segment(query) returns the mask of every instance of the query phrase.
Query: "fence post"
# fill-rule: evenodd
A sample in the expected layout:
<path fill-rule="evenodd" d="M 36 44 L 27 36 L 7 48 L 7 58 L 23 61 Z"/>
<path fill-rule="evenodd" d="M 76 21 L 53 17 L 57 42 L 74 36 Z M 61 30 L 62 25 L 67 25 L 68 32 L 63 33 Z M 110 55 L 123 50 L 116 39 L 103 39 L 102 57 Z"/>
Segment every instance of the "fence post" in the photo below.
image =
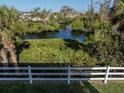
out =
<path fill-rule="evenodd" d="M 68 66 L 68 82 L 66 83 L 70 84 L 71 81 L 70 78 L 71 66 Z"/>
<path fill-rule="evenodd" d="M 29 83 L 32 84 L 32 77 L 31 70 L 31 66 L 28 66 L 28 70 L 29 78 Z"/>
<path fill-rule="evenodd" d="M 110 68 L 110 66 L 108 66 L 106 72 L 104 83 L 105 84 L 106 84 L 108 79 Z"/>

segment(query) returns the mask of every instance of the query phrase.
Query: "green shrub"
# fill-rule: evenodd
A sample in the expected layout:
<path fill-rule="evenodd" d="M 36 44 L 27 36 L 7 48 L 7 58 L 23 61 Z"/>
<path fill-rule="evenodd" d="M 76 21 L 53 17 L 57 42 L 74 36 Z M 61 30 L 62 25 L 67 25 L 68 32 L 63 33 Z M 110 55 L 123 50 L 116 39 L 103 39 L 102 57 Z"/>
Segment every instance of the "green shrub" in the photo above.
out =
<path fill-rule="evenodd" d="M 83 20 L 79 17 L 77 18 L 73 21 L 71 25 L 73 30 L 78 30 L 76 31 L 80 30 L 78 31 L 84 31 L 84 24 Z"/>

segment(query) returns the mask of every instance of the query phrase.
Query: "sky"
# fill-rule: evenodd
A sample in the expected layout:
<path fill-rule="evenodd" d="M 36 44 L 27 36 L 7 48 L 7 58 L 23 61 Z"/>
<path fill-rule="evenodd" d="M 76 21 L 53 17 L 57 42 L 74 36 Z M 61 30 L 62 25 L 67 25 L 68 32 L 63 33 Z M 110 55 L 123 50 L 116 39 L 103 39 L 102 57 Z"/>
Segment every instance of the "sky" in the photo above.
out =
<path fill-rule="evenodd" d="M 10 7 L 13 7 L 21 11 L 26 11 L 24 12 L 32 10 L 33 8 L 40 7 L 41 9 L 45 8 L 48 9 L 52 9 L 54 11 L 58 11 L 62 8 L 60 7 L 67 5 L 79 11 L 86 11 L 88 8 L 88 4 L 90 4 L 90 0 L 0 0 L 0 5 L 6 5 Z"/>

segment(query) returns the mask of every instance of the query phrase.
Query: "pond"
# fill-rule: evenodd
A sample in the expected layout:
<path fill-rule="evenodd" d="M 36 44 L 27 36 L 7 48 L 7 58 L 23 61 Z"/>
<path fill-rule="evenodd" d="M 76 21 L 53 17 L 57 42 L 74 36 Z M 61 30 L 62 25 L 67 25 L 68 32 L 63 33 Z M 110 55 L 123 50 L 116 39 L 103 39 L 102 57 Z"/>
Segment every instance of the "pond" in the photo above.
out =
<path fill-rule="evenodd" d="M 77 40 L 84 41 L 85 37 L 84 33 L 83 35 L 79 30 L 79 32 L 77 31 L 72 31 L 72 30 L 68 28 L 66 29 L 62 29 L 58 31 L 48 32 L 44 32 L 36 34 L 27 34 L 23 37 L 26 39 L 48 39 L 57 38 L 68 39 Z"/>

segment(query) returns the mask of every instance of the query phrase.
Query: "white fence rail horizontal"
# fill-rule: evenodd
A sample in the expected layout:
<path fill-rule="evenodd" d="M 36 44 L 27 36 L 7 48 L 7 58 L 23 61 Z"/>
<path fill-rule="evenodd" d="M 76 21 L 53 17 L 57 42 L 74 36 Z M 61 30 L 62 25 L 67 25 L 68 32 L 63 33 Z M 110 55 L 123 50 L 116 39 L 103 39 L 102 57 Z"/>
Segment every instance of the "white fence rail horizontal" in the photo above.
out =
<path fill-rule="evenodd" d="M 88 80 L 103 80 L 105 84 L 109 80 L 124 80 L 124 67 L 93 67 L 69 67 L 71 66 L 65 67 L 33 67 L 29 66 L 27 67 L 0 67 L 0 81 L 29 81 L 30 85 L 31 83 L 32 85 L 33 81 L 67 81 L 67 82 L 69 85 L 71 81 L 75 81 Z"/>

